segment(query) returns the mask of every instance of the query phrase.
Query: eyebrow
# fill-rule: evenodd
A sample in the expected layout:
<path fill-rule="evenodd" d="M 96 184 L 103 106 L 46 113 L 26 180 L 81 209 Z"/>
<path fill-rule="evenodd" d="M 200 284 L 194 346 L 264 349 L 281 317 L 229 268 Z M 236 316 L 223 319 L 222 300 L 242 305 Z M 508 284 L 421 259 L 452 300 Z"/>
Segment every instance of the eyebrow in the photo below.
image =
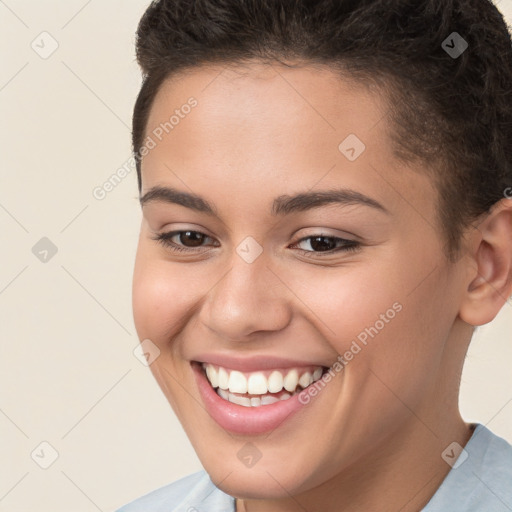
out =
<path fill-rule="evenodd" d="M 383 205 L 376 200 L 352 189 L 335 189 L 322 191 L 300 193 L 292 196 L 288 195 L 281 195 L 274 199 L 271 211 L 272 216 L 280 216 L 312 209 L 331 204 L 340 204 L 344 206 L 355 205 L 361 205 L 370 207 L 388 214 L 390 213 Z M 155 186 L 149 190 L 139 199 L 141 206 L 153 202 L 161 202 L 180 205 L 198 212 L 204 213 L 210 216 L 218 216 L 217 209 L 209 202 L 197 194 L 182 191 L 169 187 Z"/>

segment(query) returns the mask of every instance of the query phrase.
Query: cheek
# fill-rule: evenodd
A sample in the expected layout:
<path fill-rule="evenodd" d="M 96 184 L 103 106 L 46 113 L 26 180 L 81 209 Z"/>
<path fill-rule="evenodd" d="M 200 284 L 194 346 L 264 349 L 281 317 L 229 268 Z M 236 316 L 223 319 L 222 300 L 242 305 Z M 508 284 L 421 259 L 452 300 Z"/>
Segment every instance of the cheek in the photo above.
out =
<path fill-rule="evenodd" d="M 177 267 L 168 261 L 160 260 L 150 255 L 148 250 L 141 248 L 137 254 L 134 270 L 132 292 L 132 302 L 134 322 L 140 340 L 149 338 L 162 349 L 164 344 L 174 337 L 175 333 L 181 330 L 193 303 L 197 300 L 197 283 L 191 282 L 191 275 L 183 270 L 177 271 Z"/>
<path fill-rule="evenodd" d="M 134 269 L 132 291 L 132 304 L 134 321 L 139 340 L 150 339 L 161 351 L 149 368 L 180 421 L 184 422 L 188 406 L 191 402 L 186 387 L 180 384 L 189 380 L 188 366 L 177 364 L 183 357 L 181 344 L 179 343 L 180 333 L 187 325 L 192 309 L 192 304 L 198 301 L 196 287 L 190 280 L 192 272 L 178 271 L 175 265 L 158 257 L 142 244 L 138 249 Z"/>
<path fill-rule="evenodd" d="M 321 269 L 312 267 L 301 272 L 294 271 L 284 278 L 291 286 L 306 307 L 302 309 L 304 313 L 338 352 L 342 354 L 349 349 L 352 340 L 365 338 L 365 329 L 377 325 L 379 332 L 384 330 L 401 314 L 396 311 L 401 308 L 399 303 L 402 299 L 398 278 L 392 275 L 388 268 L 366 265 L 356 265 L 347 267 Z M 379 316 L 384 314 L 385 323 Z"/>
<path fill-rule="evenodd" d="M 303 309 L 331 347 L 347 362 L 346 369 L 358 383 L 364 382 L 371 370 L 388 383 L 399 389 L 404 382 L 414 378 L 417 385 L 409 388 L 412 394 L 415 387 L 419 389 L 430 377 L 439 363 L 445 339 L 453 319 L 449 304 L 450 300 L 441 271 L 432 273 L 426 280 L 422 279 L 433 269 L 420 262 L 400 262 L 396 256 L 390 261 L 344 268 L 328 269 L 323 273 L 313 267 L 300 273 L 300 280 L 290 272 L 288 281 L 307 307 Z"/>

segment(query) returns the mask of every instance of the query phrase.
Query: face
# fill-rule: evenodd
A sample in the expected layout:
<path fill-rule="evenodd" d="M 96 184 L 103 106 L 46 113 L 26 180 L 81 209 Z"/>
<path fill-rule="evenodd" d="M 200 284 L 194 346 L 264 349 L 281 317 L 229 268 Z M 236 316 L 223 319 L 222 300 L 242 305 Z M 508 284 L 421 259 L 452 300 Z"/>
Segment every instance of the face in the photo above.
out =
<path fill-rule="evenodd" d="M 201 461 L 215 483 L 229 494 L 248 497 L 277 497 L 312 490 L 377 453 L 384 454 L 404 430 L 423 432 L 448 410 L 439 399 L 454 384 L 454 360 L 449 349 L 455 336 L 462 271 L 446 261 L 435 209 L 438 195 L 425 174 L 399 163 L 392 153 L 386 104 L 377 91 L 342 79 L 328 69 L 305 66 L 296 69 L 255 63 L 245 67 L 198 67 L 165 82 L 155 99 L 147 126 L 147 148 L 142 164 L 142 221 L 133 280 L 133 309 L 139 340 L 148 340 L 157 356 L 150 368 L 189 437 Z"/>

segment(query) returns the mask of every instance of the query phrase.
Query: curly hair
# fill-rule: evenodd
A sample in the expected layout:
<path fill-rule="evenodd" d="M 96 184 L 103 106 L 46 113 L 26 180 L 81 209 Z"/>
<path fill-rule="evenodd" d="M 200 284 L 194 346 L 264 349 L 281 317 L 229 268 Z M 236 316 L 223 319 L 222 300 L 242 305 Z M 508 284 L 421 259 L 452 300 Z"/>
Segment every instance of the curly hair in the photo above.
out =
<path fill-rule="evenodd" d="M 290 65 L 292 61 L 325 65 L 344 76 L 367 84 L 373 82 L 385 92 L 394 154 L 402 162 L 419 162 L 432 179 L 438 192 L 437 217 L 444 235 L 446 256 L 455 262 L 464 228 L 487 212 L 502 198 L 512 183 L 512 52 L 510 32 L 502 15 L 490 0 L 292 0 L 157 0 L 150 4 L 139 23 L 136 38 L 136 57 L 143 74 L 143 82 L 134 107 L 132 140 L 137 169 L 139 193 L 141 189 L 141 148 L 152 103 L 162 83 L 179 71 L 209 63 L 240 64 L 256 60 Z M 461 42 L 468 45 L 457 54 L 449 53 Z"/>

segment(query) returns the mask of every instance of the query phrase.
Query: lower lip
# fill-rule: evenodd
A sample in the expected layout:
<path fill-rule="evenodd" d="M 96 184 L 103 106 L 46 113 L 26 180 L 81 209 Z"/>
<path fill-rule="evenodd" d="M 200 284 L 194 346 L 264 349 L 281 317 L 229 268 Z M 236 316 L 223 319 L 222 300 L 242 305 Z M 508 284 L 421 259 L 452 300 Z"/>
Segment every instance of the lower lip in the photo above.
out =
<path fill-rule="evenodd" d="M 210 384 L 198 363 L 191 363 L 199 390 L 207 411 L 214 420 L 225 430 L 239 434 L 260 434 L 275 430 L 300 409 L 305 406 L 299 401 L 298 393 L 286 400 L 281 400 L 272 404 L 255 407 L 247 407 L 232 403 L 220 397 Z"/>

